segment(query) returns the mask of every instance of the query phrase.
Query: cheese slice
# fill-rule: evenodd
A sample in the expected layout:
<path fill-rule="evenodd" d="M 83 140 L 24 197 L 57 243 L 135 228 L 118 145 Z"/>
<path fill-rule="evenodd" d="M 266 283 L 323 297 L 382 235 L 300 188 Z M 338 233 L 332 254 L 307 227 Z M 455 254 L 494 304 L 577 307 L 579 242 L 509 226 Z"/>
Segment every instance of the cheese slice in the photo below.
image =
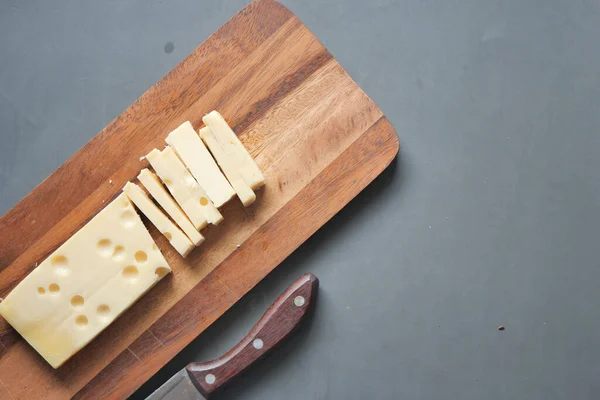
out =
<path fill-rule="evenodd" d="M 207 226 L 207 221 L 201 210 L 199 202 L 194 201 L 186 187 L 184 182 L 182 182 L 176 171 L 172 171 L 169 165 L 163 156 L 162 152 L 154 148 L 146 157 L 157 174 L 166 186 L 173 197 L 180 206 L 194 226 L 197 231 Z"/>
<path fill-rule="evenodd" d="M 123 189 L 126 194 L 137 207 L 157 228 L 169 241 L 176 251 L 180 253 L 183 257 L 187 256 L 194 246 L 188 237 L 167 217 L 163 213 L 152 201 L 140 187 L 128 181 Z"/>
<path fill-rule="evenodd" d="M 209 127 L 205 127 L 199 130 L 199 135 L 210 150 L 210 151 L 221 168 L 244 206 L 249 206 L 255 201 L 256 197 L 255 193 L 249 185 L 243 178 L 240 172 L 240 168 L 233 158 L 229 157 L 215 137 L 212 131 Z"/>
<path fill-rule="evenodd" d="M 217 224 L 222 221 L 223 217 L 203 190 L 183 164 L 171 148 L 168 145 L 162 152 L 155 149 L 149 153 L 146 157 L 159 176 L 196 228 L 198 230 L 202 229 L 207 223 Z"/>
<path fill-rule="evenodd" d="M 57 368 L 87 344 L 171 270 L 125 194 L 121 194 L 40 264 L 0 303 L 0 313 L 52 367 Z"/>
<path fill-rule="evenodd" d="M 259 168 L 237 136 L 224 119 L 217 111 L 212 111 L 203 117 L 203 122 L 209 127 L 227 155 L 232 158 L 233 162 L 237 165 L 241 175 L 244 180 L 252 189 L 256 189 L 264 185 L 264 178 Z"/>
<path fill-rule="evenodd" d="M 209 199 L 213 202 L 216 207 L 220 207 L 235 196 L 235 192 L 216 164 L 213 158 L 198 135 L 194 130 L 190 122 L 188 120 L 169 134 L 166 141 L 175 151 L 194 177 L 205 191 Z"/>
<path fill-rule="evenodd" d="M 173 220 L 183 231 L 192 242 L 194 245 L 198 246 L 206 239 L 198 232 L 179 206 L 168 193 L 155 174 L 146 168 L 144 168 L 137 177 L 150 194 L 169 215 Z"/>

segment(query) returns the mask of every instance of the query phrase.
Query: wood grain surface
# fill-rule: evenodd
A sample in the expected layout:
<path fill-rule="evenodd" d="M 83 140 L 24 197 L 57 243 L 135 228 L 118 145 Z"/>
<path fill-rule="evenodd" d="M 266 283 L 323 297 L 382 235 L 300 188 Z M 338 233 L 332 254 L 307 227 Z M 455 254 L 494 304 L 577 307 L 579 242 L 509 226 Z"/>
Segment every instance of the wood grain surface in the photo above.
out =
<path fill-rule="evenodd" d="M 64 164 L 0 219 L 0 297 L 6 296 L 32 269 L 115 197 L 127 181 L 134 180 L 140 170 L 149 165 L 139 157 L 162 145 L 167 134 L 187 119 L 198 129 L 203 115 L 216 108 L 228 120 L 265 175 L 266 186 L 257 193 L 257 203 L 246 209 L 236 200 L 221 208 L 225 219 L 219 226 L 202 230 L 208 240 L 183 260 L 153 226 L 148 228 L 173 269 L 173 274 L 158 284 L 91 343 L 58 370 L 52 369 L 5 321 L 0 319 L 0 399 L 65 398 L 125 398 L 236 302 L 364 188 L 391 163 L 399 148 L 397 135 L 381 111 L 355 83 L 308 29 L 283 5 L 267 0 L 251 3 L 231 19 Z"/>

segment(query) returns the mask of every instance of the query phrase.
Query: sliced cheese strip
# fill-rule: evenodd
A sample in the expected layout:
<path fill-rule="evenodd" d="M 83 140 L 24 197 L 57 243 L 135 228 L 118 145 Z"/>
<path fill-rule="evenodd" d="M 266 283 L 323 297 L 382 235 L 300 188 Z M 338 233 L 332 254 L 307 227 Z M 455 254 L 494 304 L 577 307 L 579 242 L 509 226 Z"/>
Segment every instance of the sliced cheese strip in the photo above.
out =
<path fill-rule="evenodd" d="M 87 344 L 171 270 L 125 194 L 121 194 L 40 264 L 0 303 L 0 313 L 52 367 L 57 368 Z"/>
<path fill-rule="evenodd" d="M 140 187 L 128 181 L 123 189 L 126 194 L 137 207 L 156 227 L 169 241 L 172 246 L 185 258 L 193 248 L 193 244 L 173 222 L 167 217 L 163 213 L 152 201 Z"/>
<path fill-rule="evenodd" d="M 204 240 L 204 237 L 199 233 L 178 205 L 169 194 L 163 186 L 156 175 L 145 167 L 137 177 L 150 194 L 169 215 L 173 220 L 183 231 L 192 242 L 198 247 Z"/>
<path fill-rule="evenodd" d="M 213 202 L 216 207 L 220 207 L 235 196 L 235 192 L 227 180 L 222 173 L 209 152 L 198 135 L 194 130 L 190 122 L 187 121 L 180 126 L 168 135 L 166 141 L 175 151 L 206 193 L 209 199 Z"/>
<path fill-rule="evenodd" d="M 212 131 L 209 127 L 205 127 L 199 130 L 200 136 L 209 149 L 212 154 L 219 165 L 235 191 L 243 205 L 247 207 L 255 201 L 256 197 L 255 193 L 246 181 L 242 177 L 238 166 L 233 159 L 229 157 L 215 137 Z"/>
<path fill-rule="evenodd" d="M 203 190 L 183 164 L 171 148 L 168 145 L 162 152 L 155 149 L 146 156 L 148 160 L 157 173 L 196 228 L 198 230 L 202 229 L 207 223 L 217 224 L 222 221 L 223 217 Z"/>
<path fill-rule="evenodd" d="M 237 136 L 224 119 L 217 111 L 212 111 L 203 117 L 203 122 L 209 127 L 227 155 L 232 158 L 234 163 L 238 166 L 241 176 L 252 189 L 256 189 L 264 185 L 264 178 L 259 168 Z"/>
<path fill-rule="evenodd" d="M 164 158 L 161 151 L 155 149 L 145 156 L 168 189 L 194 226 L 197 231 L 207 226 L 207 221 L 200 207 L 200 204 L 194 200 L 176 172 L 171 170 L 169 165 Z"/>

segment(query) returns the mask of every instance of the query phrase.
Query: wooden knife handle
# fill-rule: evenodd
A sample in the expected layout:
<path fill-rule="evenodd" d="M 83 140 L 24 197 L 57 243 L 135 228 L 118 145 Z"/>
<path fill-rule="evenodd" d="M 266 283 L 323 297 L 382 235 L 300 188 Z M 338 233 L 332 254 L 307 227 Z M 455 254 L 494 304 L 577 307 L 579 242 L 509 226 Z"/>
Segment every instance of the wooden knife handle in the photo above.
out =
<path fill-rule="evenodd" d="M 312 274 L 307 273 L 294 282 L 269 308 L 247 335 L 235 346 L 228 352 L 221 357 L 207 363 L 190 363 L 186 369 L 193 383 L 203 396 L 207 397 L 225 385 L 287 337 L 299 324 L 315 303 L 318 290 L 318 278 Z"/>

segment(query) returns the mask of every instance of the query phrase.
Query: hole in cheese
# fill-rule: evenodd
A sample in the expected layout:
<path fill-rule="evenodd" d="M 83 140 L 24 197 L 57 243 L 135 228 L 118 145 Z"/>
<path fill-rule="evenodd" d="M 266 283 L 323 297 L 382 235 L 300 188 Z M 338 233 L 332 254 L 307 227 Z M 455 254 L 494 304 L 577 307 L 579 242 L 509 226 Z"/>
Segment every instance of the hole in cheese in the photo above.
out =
<path fill-rule="evenodd" d="M 112 242 L 108 239 L 105 238 L 98 241 L 97 246 L 99 253 L 103 256 L 108 256 L 111 254 L 112 246 Z"/>
<path fill-rule="evenodd" d="M 135 216 L 133 211 L 129 210 L 127 210 L 122 213 L 120 218 L 122 223 L 125 227 L 129 228 L 134 226 L 136 221 L 136 216 Z"/>
<path fill-rule="evenodd" d="M 71 305 L 74 307 L 79 308 L 83 307 L 84 303 L 84 299 L 83 297 L 79 295 L 76 295 L 72 297 L 71 301 Z"/>
<path fill-rule="evenodd" d="M 141 251 L 136 252 L 134 256 L 137 263 L 145 263 L 147 260 L 147 254 L 143 251 L 139 250 Z"/>
<path fill-rule="evenodd" d="M 63 266 L 67 265 L 67 260 L 65 256 L 61 255 L 56 255 L 54 256 L 53 256 L 51 261 L 53 266 Z"/>
<path fill-rule="evenodd" d="M 199 199 L 201 205 L 204 206 L 208 205 L 208 200 L 204 197 L 200 197 L 200 201 Z"/>
<path fill-rule="evenodd" d="M 77 315 L 75 322 L 78 326 L 83 327 L 87 325 L 88 323 L 88 318 L 84 315 L 79 315 L 78 317 Z"/>
<path fill-rule="evenodd" d="M 153 250 L 157 251 L 159 250 L 157 245 L 154 243 L 152 245 Z"/>
<path fill-rule="evenodd" d="M 57 295 L 60 291 L 60 286 L 58 285 L 59 284 L 53 283 L 49 285 L 49 293 Z"/>
<path fill-rule="evenodd" d="M 155 273 L 160 279 L 169 273 L 169 269 L 165 267 L 158 267 L 159 268 L 156 268 Z"/>
<path fill-rule="evenodd" d="M 121 261 L 125 259 L 125 250 L 123 246 L 117 245 L 114 250 L 112 256 L 115 261 Z"/>
<path fill-rule="evenodd" d="M 137 279 L 139 272 L 136 266 L 131 265 L 126 267 L 125 267 L 122 272 L 123 277 L 128 280 L 133 282 Z"/>
<path fill-rule="evenodd" d="M 172 239 L 172 234 L 169 232 L 165 232 L 164 235 L 170 242 Z"/>
<path fill-rule="evenodd" d="M 44 295 L 46 292 L 44 288 L 42 287 L 38 287 L 37 291 L 38 291 L 39 294 Z"/>
<path fill-rule="evenodd" d="M 97 313 L 102 316 L 104 316 L 110 313 L 110 309 L 108 305 L 104 304 L 102 304 L 97 307 Z"/>
<path fill-rule="evenodd" d="M 52 257 L 51 262 L 52 265 L 55 273 L 62 276 L 65 276 L 69 274 L 68 261 L 66 257 L 62 255 L 56 255 Z"/>

